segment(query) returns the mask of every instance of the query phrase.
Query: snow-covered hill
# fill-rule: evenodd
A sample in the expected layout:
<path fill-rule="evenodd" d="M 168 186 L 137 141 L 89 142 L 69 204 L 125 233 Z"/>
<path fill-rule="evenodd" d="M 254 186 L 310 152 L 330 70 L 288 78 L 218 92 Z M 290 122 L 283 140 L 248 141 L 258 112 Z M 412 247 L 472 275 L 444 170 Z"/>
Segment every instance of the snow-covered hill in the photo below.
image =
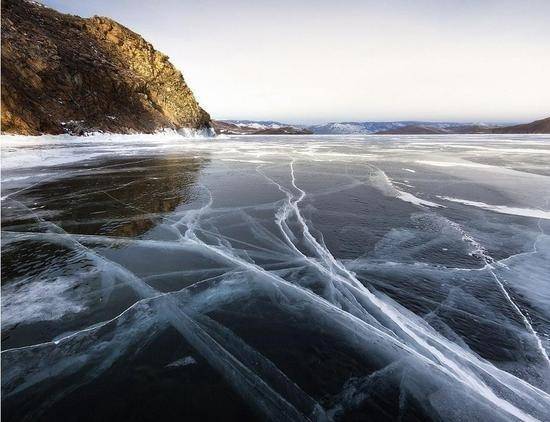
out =
<path fill-rule="evenodd" d="M 308 129 L 317 134 L 368 134 L 394 130 L 409 126 L 420 126 L 442 130 L 463 126 L 466 124 L 464 123 L 448 122 L 434 122 L 412 121 L 378 122 L 368 122 L 332 122 L 320 125 L 309 126 Z"/>
<path fill-rule="evenodd" d="M 241 120 L 229 120 L 217 121 L 213 120 L 212 124 L 217 134 L 226 134 L 239 135 L 243 134 L 250 135 L 266 134 L 264 135 L 290 134 L 301 135 L 313 133 L 306 128 L 274 121 L 263 121 Z"/>
<path fill-rule="evenodd" d="M 242 120 L 224 120 L 224 122 L 233 124 L 234 125 L 245 128 L 250 128 L 259 130 L 274 129 L 279 129 L 283 127 L 289 127 L 293 125 L 286 124 L 276 121 L 264 121 Z"/>
<path fill-rule="evenodd" d="M 357 134 L 440 134 L 463 133 L 486 133 L 498 126 L 478 122 L 474 123 L 454 122 L 412 121 L 390 121 L 384 122 L 374 121 L 352 122 L 331 122 L 323 124 L 312 125 L 283 123 L 276 121 L 232 120 L 225 120 L 221 121 L 213 121 L 213 125 L 218 133 L 229 134 L 322 134 L 336 135 Z"/>

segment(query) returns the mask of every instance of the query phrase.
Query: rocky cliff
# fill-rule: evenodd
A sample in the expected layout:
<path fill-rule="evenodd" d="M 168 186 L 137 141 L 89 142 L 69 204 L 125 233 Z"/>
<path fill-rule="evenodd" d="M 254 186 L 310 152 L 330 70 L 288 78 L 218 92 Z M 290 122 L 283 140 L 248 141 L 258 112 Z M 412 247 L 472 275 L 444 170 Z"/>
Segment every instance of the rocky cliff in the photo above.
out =
<path fill-rule="evenodd" d="M 198 104 L 179 71 L 170 63 L 167 56 L 157 51 L 139 35 L 109 18 L 97 17 L 87 19 L 61 13 L 26 0 L 2 0 L 2 41 L 1 120 L 3 132 L 35 135 L 43 133 L 55 134 L 68 133 L 79 134 L 95 131 L 124 133 L 139 132 L 152 132 L 165 128 L 210 128 L 210 117 Z"/>

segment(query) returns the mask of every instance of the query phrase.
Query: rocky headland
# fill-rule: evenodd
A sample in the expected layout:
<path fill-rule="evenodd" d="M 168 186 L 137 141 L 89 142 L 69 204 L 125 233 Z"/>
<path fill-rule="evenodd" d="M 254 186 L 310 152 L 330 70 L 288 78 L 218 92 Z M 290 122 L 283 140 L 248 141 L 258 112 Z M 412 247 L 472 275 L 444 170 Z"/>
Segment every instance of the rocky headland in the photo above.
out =
<path fill-rule="evenodd" d="M 180 72 L 170 62 L 167 56 L 159 52 L 139 35 L 109 18 L 95 16 L 87 19 L 62 13 L 27 0 L 2 0 L 1 120 L 3 133 L 31 135 L 68 133 L 77 134 L 100 131 L 117 133 L 152 132 L 164 129 L 210 129 L 210 115 L 200 107 Z"/>

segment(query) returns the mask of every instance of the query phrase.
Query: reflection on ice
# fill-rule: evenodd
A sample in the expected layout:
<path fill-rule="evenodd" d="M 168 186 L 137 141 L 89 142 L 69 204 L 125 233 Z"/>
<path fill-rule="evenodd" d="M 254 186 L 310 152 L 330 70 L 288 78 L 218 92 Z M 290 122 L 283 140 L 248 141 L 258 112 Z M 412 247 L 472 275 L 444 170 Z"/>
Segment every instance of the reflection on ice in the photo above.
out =
<path fill-rule="evenodd" d="M 507 139 L 496 137 L 447 138 L 329 137 L 257 137 L 191 141 L 162 134 L 160 138 L 132 136 L 75 145 L 64 139 L 39 140 L 53 143 L 67 155 L 87 157 L 70 165 L 53 163 L 43 179 L 44 166 L 8 167 L 3 188 L 2 382 L 4 414 L 7 420 L 85 418 L 84 407 L 74 406 L 92 397 L 98 404 L 95 416 L 102 419 L 187 415 L 190 419 L 347 420 L 358 418 L 425 420 L 546 420 L 550 413 L 550 336 L 547 286 L 550 239 L 546 219 L 549 198 L 544 198 L 546 176 L 488 164 L 465 166 L 429 166 L 421 156 L 430 153 L 432 162 L 468 162 L 479 146 L 498 149 L 501 142 L 514 149 Z M 40 147 L 29 145 L 12 145 L 8 160 L 17 160 L 17 151 Z M 517 149 L 524 168 L 528 168 L 532 151 Z M 520 173 L 523 192 L 514 192 L 511 177 Z M 541 214 L 503 213 L 503 209 L 540 210 Z M 548 148 L 547 140 L 532 137 L 533 149 Z M 478 199 L 505 204 L 499 211 Z M 446 141 L 462 147 L 446 154 Z M 485 172 L 482 181 L 475 172 Z"/>

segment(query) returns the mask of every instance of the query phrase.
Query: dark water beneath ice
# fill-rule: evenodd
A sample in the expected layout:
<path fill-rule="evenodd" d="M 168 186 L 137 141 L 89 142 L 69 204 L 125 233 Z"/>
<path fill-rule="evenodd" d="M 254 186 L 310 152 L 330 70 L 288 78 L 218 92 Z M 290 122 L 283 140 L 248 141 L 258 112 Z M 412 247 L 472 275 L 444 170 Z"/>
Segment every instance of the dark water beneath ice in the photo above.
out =
<path fill-rule="evenodd" d="M 550 420 L 550 137 L 540 136 L 363 136 L 237 137 L 188 141 L 166 133 L 157 136 L 3 138 L 2 168 L 2 416 L 6 421 L 37 420 L 427 420 Z"/>

